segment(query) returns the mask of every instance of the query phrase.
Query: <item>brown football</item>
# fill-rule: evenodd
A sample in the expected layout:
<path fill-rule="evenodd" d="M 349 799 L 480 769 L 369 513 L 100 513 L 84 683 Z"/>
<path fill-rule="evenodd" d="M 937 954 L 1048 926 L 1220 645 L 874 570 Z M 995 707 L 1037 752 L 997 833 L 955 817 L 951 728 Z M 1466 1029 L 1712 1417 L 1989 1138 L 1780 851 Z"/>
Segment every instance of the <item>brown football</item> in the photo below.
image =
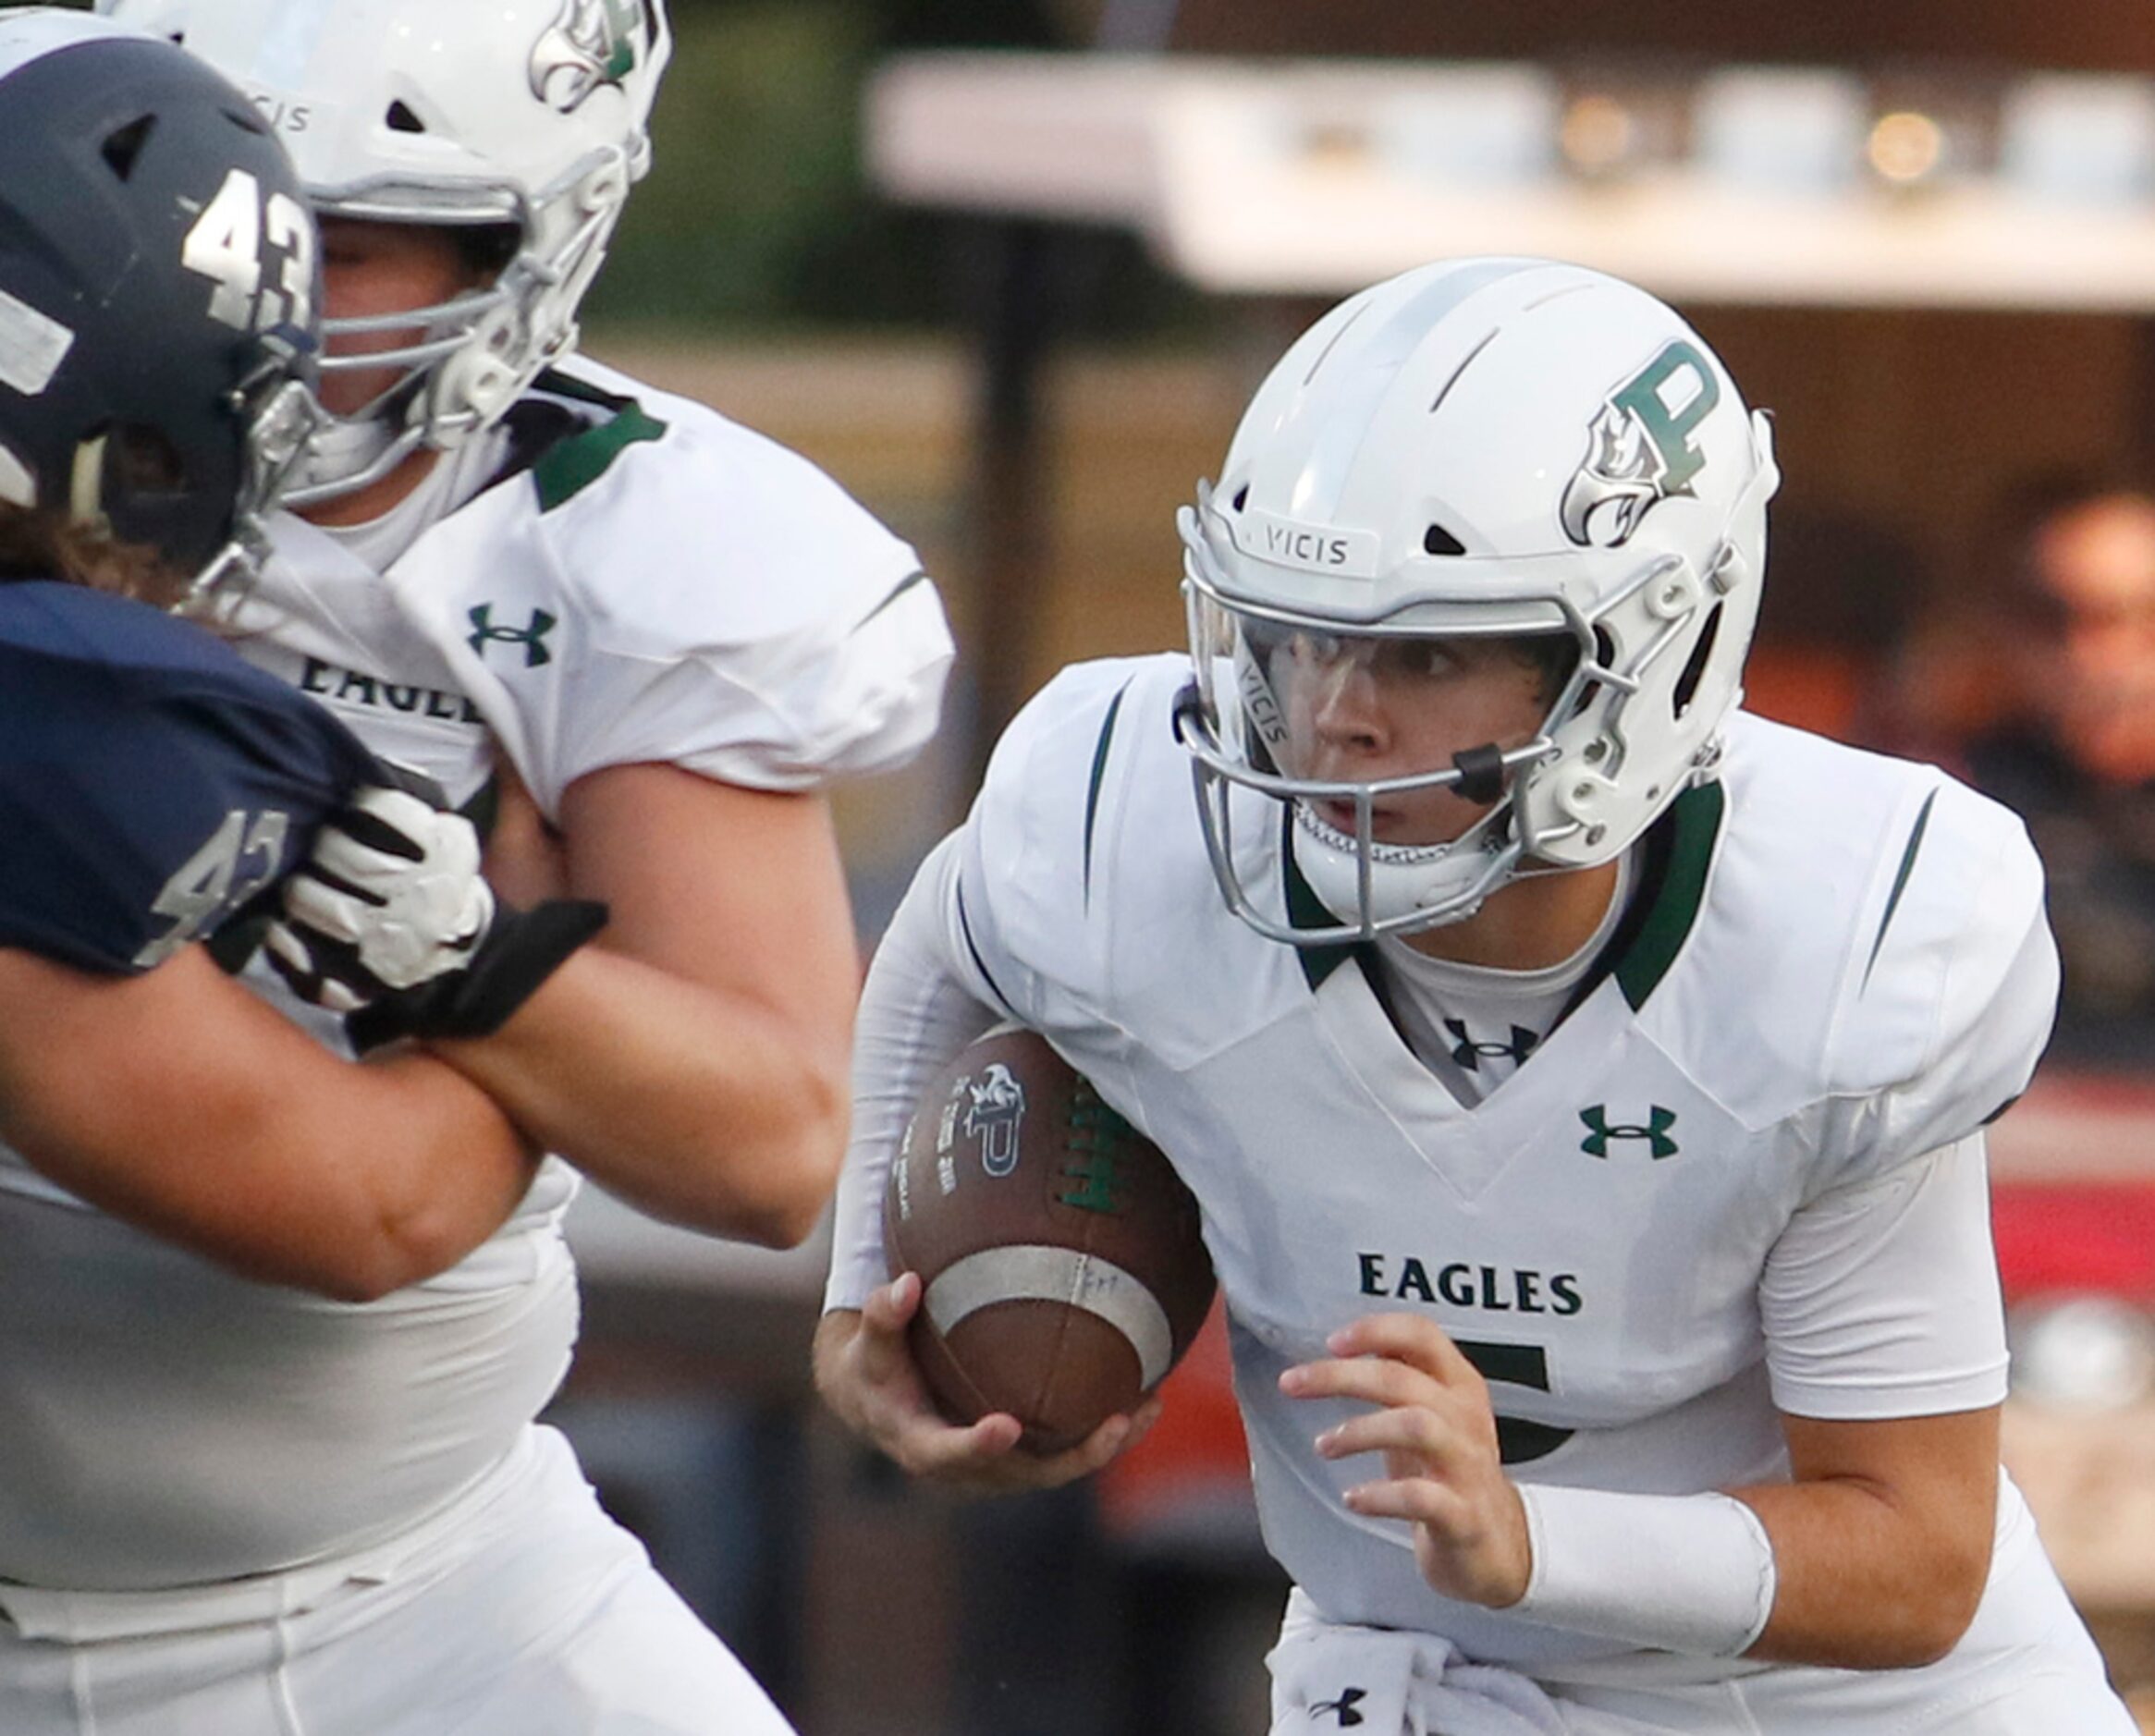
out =
<path fill-rule="evenodd" d="M 910 1327 L 912 1352 L 936 1399 L 961 1423 L 1003 1411 L 1025 1424 L 1024 1447 L 1047 1453 L 1079 1443 L 1105 1418 L 1129 1411 L 1172 1369 L 1204 1323 L 1216 1286 L 1200 1236 L 1198 1207 L 1164 1154 L 1102 1101 L 1091 1084 L 1034 1032 L 1003 1026 L 963 1049 L 924 1090 L 888 1180 L 884 1239 L 891 1273 L 918 1272 L 924 1299 Z"/>

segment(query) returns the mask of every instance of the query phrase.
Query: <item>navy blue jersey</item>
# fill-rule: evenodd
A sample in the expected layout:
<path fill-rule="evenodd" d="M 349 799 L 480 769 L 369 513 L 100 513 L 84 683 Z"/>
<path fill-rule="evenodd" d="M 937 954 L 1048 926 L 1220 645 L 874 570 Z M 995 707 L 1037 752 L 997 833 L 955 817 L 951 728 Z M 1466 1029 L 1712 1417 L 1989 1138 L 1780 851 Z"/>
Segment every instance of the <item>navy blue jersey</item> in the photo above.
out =
<path fill-rule="evenodd" d="M 188 941 L 206 937 L 300 860 L 320 822 L 355 784 L 383 776 L 363 745 L 311 700 L 251 667 L 209 632 L 145 605 L 60 582 L 0 582 L 0 942 L 88 970 L 116 973 L 150 968 Z"/>

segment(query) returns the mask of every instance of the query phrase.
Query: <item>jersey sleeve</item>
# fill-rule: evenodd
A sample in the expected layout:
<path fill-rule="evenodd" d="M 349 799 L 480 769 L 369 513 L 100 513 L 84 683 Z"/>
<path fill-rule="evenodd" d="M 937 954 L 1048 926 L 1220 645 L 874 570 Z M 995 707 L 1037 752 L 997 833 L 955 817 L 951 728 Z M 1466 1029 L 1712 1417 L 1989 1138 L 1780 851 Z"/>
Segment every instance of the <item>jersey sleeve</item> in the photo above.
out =
<path fill-rule="evenodd" d="M 2050 1035 L 2060 972 L 2044 910 L 2042 868 L 2020 822 L 2008 812 L 1941 775 L 1915 805 L 1874 910 L 1858 930 L 1861 945 L 1844 981 L 1828 1068 L 1838 1090 L 1825 1121 L 1837 1159 L 1820 1172 L 1825 1187 L 1858 1180 L 1962 1139 L 2001 1115 L 2026 1087 Z"/>
<path fill-rule="evenodd" d="M 1879 1175 L 1835 1187 L 1796 1212 L 1769 1253 L 1760 1280 L 1760 1312 L 1774 1403 L 1782 1412 L 1831 1421 L 1881 1420 L 1985 1408 L 2004 1399 L 2008 1361 L 1999 1278 L 1990 1235 L 1983 1137 L 1977 1132 Z"/>
<path fill-rule="evenodd" d="M 40 585 L 41 598 L 11 585 L 0 640 L 0 941 L 84 970 L 115 974 L 148 969 L 190 940 L 210 937 L 298 861 L 324 815 L 374 767 L 364 748 L 315 704 L 246 666 L 200 629 L 121 600 Z"/>
<path fill-rule="evenodd" d="M 1064 668 L 1021 711 L 996 748 L 961 840 L 961 896 L 965 939 L 975 962 L 1012 1016 L 1053 1039 L 1064 1023 L 1091 1026 L 1112 990 L 1112 917 L 1130 914 L 1138 900 L 1106 897 L 1106 841 L 1116 817 L 1114 794 L 1104 775 L 1115 733 L 1140 727 L 1124 713 L 1143 711 L 1172 659 L 1107 659 Z"/>
<path fill-rule="evenodd" d="M 960 837 L 952 834 L 926 857 L 877 947 L 867 976 L 856 1022 L 851 1087 L 853 1108 L 851 1131 L 838 1190 L 826 1310 L 861 1307 L 872 1289 L 888 1278 L 884 1254 L 882 1206 L 888 1170 L 925 1083 L 954 1054 L 1008 1014 L 972 957 L 959 900 Z"/>
<path fill-rule="evenodd" d="M 429 532 L 423 560 L 407 559 L 391 576 L 407 610 L 440 648 L 512 757 L 545 813 L 557 817 L 562 792 L 579 777 L 613 765 L 656 761 L 759 789 L 795 790 L 904 763 L 933 735 L 953 648 L 937 592 L 911 549 L 807 460 L 688 401 L 654 394 L 550 451 L 532 475 L 496 486 Z"/>

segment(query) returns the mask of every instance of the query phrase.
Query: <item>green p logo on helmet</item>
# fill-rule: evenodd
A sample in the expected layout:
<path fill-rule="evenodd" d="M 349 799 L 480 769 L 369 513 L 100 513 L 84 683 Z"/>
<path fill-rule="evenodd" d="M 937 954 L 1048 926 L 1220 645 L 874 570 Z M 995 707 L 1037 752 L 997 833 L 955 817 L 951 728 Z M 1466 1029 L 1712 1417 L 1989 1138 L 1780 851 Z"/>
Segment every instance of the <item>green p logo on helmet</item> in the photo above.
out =
<path fill-rule="evenodd" d="M 1694 432 L 1720 403 L 1720 389 L 1712 368 L 1695 345 L 1678 338 L 1668 343 L 1644 369 L 1610 394 L 1589 428 L 1587 454 L 1564 492 L 1560 509 L 1563 530 L 1572 542 L 1582 546 L 1616 547 L 1627 541 L 1652 506 L 1671 495 L 1688 494 L 1690 482 L 1704 467 L 1707 459 L 1692 441 Z"/>

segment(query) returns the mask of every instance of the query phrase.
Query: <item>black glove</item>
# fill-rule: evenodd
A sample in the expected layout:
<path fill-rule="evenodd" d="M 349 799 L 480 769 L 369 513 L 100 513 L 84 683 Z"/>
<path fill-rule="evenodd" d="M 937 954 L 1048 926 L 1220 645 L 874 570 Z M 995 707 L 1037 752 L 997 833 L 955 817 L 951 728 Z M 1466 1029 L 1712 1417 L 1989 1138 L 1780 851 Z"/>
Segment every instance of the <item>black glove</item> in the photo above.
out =
<path fill-rule="evenodd" d="M 361 1051 L 398 1037 L 476 1037 L 496 1031 L 564 960 L 605 924 L 606 907 L 589 901 L 548 901 L 526 912 L 499 902 L 480 874 L 478 837 L 468 821 L 403 791 L 369 786 L 355 792 L 349 806 L 323 825 L 309 857 L 282 885 L 282 913 L 263 941 L 271 965 L 301 999 L 345 1015 L 349 1035 Z"/>

